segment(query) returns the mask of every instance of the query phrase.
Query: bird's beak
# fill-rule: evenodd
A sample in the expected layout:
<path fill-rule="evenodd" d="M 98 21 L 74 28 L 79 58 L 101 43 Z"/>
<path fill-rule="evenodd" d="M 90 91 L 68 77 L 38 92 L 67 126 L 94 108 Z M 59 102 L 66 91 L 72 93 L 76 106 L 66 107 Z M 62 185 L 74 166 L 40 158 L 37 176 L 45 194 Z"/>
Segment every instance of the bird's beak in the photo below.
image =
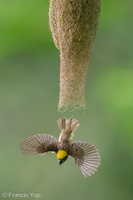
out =
<path fill-rule="evenodd" d="M 60 165 L 66 161 L 68 157 L 69 156 L 66 156 L 62 159 L 58 159 L 58 161 L 59 165 Z"/>
<path fill-rule="evenodd" d="M 62 159 L 58 159 L 59 166 L 60 165 L 64 162 L 63 161 Z"/>

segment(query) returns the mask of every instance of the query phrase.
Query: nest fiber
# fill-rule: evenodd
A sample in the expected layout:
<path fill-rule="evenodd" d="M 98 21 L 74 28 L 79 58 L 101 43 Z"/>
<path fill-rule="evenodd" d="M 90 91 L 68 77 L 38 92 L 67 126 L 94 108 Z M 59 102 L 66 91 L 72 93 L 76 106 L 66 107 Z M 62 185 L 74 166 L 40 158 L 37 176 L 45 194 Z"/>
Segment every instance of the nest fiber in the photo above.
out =
<path fill-rule="evenodd" d="M 89 63 L 91 53 L 97 30 L 99 14 L 100 14 L 100 0 L 50 0 L 49 18 L 50 26 L 54 42 L 56 46 L 60 51 L 60 89 L 59 104 L 58 106 L 59 110 L 63 109 L 67 109 L 69 106 L 74 108 L 79 107 L 85 107 L 85 84 L 86 74 Z"/>

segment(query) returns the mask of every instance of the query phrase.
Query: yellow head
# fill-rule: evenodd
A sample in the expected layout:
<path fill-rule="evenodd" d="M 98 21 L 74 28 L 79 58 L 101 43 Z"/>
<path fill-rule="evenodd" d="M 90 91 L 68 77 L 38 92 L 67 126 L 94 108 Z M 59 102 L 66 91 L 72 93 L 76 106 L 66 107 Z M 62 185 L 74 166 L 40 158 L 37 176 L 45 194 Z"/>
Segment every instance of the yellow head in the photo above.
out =
<path fill-rule="evenodd" d="M 64 150 L 59 150 L 57 153 L 57 158 L 60 165 L 66 161 L 68 157 L 68 155 L 66 151 Z"/>

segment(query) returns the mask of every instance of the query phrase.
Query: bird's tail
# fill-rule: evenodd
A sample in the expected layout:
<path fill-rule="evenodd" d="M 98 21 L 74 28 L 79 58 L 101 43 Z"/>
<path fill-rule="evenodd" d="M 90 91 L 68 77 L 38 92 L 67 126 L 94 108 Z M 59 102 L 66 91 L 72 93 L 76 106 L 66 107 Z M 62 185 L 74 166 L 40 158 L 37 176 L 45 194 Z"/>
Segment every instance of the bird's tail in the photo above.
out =
<path fill-rule="evenodd" d="M 58 120 L 57 119 L 57 123 L 61 131 L 61 135 L 60 136 L 59 141 L 66 137 L 67 138 L 68 138 L 72 139 L 73 133 L 80 125 L 76 119 L 72 117 L 70 119 L 62 118 Z"/>

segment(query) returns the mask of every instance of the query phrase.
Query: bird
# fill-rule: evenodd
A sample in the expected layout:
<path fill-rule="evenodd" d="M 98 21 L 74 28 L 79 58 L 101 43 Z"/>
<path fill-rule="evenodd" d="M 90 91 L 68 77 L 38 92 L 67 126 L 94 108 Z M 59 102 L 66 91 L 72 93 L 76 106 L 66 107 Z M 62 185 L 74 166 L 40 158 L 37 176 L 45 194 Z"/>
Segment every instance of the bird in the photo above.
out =
<path fill-rule="evenodd" d="M 59 127 L 61 132 L 58 139 L 53 136 L 48 134 L 37 134 L 29 137 L 21 141 L 20 145 L 20 149 L 23 154 L 32 155 L 44 155 L 48 152 L 52 152 L 56 153 L 59 165 L 61 165 L 67 160 L 69 156 L 71 156 L 75 159 L 75 163 L 78 167 L 85 178 L 89 177 L 90 176 L 96 172 L 98 167 L 99 167 L 101 161 L 99 152 L 97 148 L 94 145 L 84 141 L 76 141 L 72 142 L 73 136 L 75 131 L 80 125 L 77 120 L 73 117 L 69 118 L 71 119 L 63 118 L 62 118 L 56 121 Z"/>

